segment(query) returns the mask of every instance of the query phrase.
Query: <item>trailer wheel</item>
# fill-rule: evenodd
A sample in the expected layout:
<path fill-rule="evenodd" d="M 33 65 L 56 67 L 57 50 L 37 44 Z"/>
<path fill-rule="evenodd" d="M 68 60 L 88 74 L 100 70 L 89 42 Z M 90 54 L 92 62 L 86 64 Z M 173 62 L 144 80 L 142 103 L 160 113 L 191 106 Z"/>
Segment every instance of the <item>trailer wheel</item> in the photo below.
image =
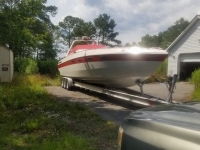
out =
<path fill-rule="evenodd" d="M 69 78 L 68 79 L 64 79 L 63 82 L 64 88 L 68 90 L 69 91 L 73 89 L 73 80 Z"/>
<path fill-rule="evenodd" d="M 65 77 L 63 80 L 63 88 L 66 89 L 67 79 Z"/>
<path fill-rule="evenodd" d="M 64 88 L 65 84 L 65 79 L 63 77 L 61 83 L 62 88 Z"/>
<path fill-rule="evenodd" d="M 71 87 L 68 80 L 66 80 L 66 88 L 67 90 L 71 90 Z"/>

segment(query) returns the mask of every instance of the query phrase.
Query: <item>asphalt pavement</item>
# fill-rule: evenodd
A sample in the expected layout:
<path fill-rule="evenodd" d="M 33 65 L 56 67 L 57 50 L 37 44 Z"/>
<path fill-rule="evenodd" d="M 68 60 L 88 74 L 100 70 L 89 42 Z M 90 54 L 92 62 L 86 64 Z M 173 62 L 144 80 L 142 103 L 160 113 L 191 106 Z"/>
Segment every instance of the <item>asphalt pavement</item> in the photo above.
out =
<path fill-rule="evenodd" d="M 191 93 L 194 91 L 194 85 L 188 82 L 177 82 L 175 86 L 174 92 L 172 96 L 174 101 L 182 102 L 190 100 Z M 144 93 L 154 96 L 164 99 L 167 99 L 169 94 L 168 89 L 168 87 L 163 83 L 151 83 L 149 84 L 145 84 L 143 87 Z M 141 91 L 140 90 L 139 86 L 132 86 L 134 87 L 130 87 L 130 89 L 137 91 Z"/>

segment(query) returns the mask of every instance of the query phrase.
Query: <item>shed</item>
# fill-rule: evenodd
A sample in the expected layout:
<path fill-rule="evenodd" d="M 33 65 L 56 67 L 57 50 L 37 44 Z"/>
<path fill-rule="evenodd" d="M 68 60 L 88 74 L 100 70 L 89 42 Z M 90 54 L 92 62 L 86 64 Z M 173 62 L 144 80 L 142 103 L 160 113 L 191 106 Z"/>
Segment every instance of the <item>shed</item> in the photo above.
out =
<path fill-rule="evenodd" d="M 195 69 L 200 67 L 200 15 L 198 15 L 194 17 L 194 18 L 190 23 L 186 29 L 177 37 L 167 49 L 168 53 L 168 75 L 178 74 L 178 79 L 181 80 L 185 80 L 191 76 L 191 74 Z"/>
<path fill-rule="evenodd" d="M 13 73 L 13 52 L 9 49 L 3 46 L 0 46 L 0 82 L 10 82 L 12 81 Z"/>

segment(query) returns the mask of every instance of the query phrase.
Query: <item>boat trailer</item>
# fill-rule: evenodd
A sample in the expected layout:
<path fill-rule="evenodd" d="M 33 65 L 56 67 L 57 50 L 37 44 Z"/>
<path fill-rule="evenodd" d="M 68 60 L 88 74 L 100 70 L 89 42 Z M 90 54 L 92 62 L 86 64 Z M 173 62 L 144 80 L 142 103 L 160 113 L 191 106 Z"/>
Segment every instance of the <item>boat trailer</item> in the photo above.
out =
<path fill-rule="evenodd" d="M 129 102 L 133 103 L 136 105 L 142 106 L 146 107 L 151 106 L 163 104 L 174 103 L 172 99 L 172 97 L 174 90 L 177 78 L 177 75 L 172 76 L 174 77 L 168 76 L 165 82 L 160 82 L 160 81 L 156 79 L 159 82 L 163 84 L 166 84 L 167 87 L 169 92 L 168 94 L 168 98 L 166 99 L 167 100 L 156 97 L 150 95 L 144 94 L 143 90 L 144 82 L 142 82 L 139 80 L 136 81 L 136 83 L 140 88 L 140 92 L 133 91 L 131 92 L 129 91 L 128 93 L 126 90 L 120 89 L 114 89 L 106 88 L 98 86 L 92 84 L 86 83 L 80 81 L 72 80 L 71 78 L 65 77 L 62 78 L 62 88 L 64 88 L 68 90 L 72 90 L 74 88 L 72 87 L 77 87 L 100 93 L 113 97 L 120 99 L 125 100 Z M 134 94 L 131 93 L 134 92 Z"/>

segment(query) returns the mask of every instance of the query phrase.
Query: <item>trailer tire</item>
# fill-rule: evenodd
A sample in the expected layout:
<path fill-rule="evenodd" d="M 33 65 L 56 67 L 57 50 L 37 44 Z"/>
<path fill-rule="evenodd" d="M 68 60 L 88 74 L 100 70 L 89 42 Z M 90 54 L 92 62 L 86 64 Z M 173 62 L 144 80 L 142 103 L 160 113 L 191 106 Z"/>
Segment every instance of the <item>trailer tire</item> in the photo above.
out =
<path fill-rule="evenodd" d="M 62 88 L 65 88 L 65 78 L 62 78 L 61 84 Z"/>
<path fill-rule="evenodd" d="M 64 89 L 66 89 L 67 85 L 67 79 L 65 77 L 63 82 L 64 86 Z"/>
<path fill-rule="evenodd" d="M 73 85 L 73 80 L 70 78 L 65 79 L 65 77 L 63 81 L 64 88 L 68 90 L 68 91 L 72 90 L 74 86 Z"/>
<path fill-rule="evenodd" d="M 66 80 L 66 88 L 69 92 L 71 88 L 71 87 L 68 80 Z"/>

